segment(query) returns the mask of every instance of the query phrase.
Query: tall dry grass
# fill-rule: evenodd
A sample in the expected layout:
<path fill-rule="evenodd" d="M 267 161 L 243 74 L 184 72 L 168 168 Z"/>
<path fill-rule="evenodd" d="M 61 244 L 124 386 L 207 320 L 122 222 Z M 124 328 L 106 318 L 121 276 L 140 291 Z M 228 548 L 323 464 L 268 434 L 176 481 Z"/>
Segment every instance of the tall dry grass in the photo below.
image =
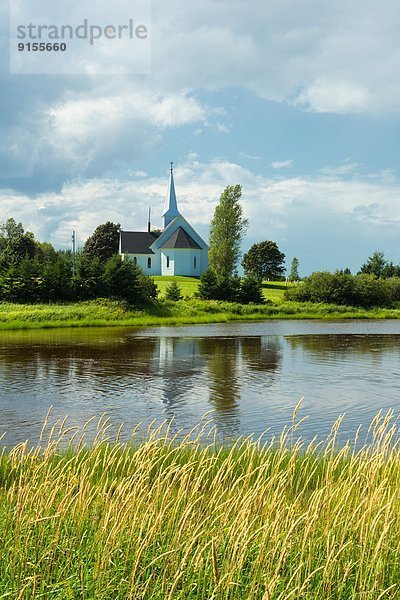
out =
<path fill-rule="evenodd" d="M 262 440 L 240 439 L 230 447 L 218 447 L 203 424 L 182 440 L 172 435 L 168 425 L 150 428 L 145 440 L 140 441 L 135 433 L 131 444 L 107 441 L 108 421 L 101 421 L 95 442 L 86 447 L 82 432 L 72 434 L 65 422 L 53 427 L 47 443 L 30 450 L 25 443 L 0 456 L 0 598 L 193 599 L 330 599 L 376 599 L 400 596 L 400 459 L 396 425 L 391 414 L 376 416 L 370 428 L 370 443 L 360 449 L 353 445 L 336 448 L 337 421 L 326 444 L 302 446 L 296 439 L 296 425 L 283 432 L 280 439 L 267 444 Z"/>

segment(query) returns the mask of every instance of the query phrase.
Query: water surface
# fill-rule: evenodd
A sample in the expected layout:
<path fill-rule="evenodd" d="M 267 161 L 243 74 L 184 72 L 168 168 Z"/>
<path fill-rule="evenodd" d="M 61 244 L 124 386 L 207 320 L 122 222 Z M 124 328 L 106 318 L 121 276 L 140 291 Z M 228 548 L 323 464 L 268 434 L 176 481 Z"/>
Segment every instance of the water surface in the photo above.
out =
<path fill-rule="evenodd" d="M 360 423 L 365 433 L 376 411 L 392 409 L 400 414 L 400 321 L 361 321 L 328 322 L 308 321 L 277 321 L 139 329 L 79 329 L 0 333 L 0 383 L 1 431 L 7 431 L 2 443 L 9 445 L 28 439 L 36 443 L 46 413 L 52 405 L 52 420 L 68 415 L 70 424 L 79 427 L 91 417 L 107 413 L 114 425 L 125 423 L 126 435 L 140 421 L 146 426 L 151 422 L 174 418 L 173 430 L 187 432 L 208 412 L 220 439 L 233 439 L 240 435 L 259 434 L 268 429 L 270 435 L 279 434 L 285 424 L 290 424 L 293 408 L 302 396 L 304 400 L 299 416 L 309 415 L 300 432 L 305 439 L 326 436 L 338 415 L 346 413 L 339 436 L 340 442 L 353 437 Z"/>

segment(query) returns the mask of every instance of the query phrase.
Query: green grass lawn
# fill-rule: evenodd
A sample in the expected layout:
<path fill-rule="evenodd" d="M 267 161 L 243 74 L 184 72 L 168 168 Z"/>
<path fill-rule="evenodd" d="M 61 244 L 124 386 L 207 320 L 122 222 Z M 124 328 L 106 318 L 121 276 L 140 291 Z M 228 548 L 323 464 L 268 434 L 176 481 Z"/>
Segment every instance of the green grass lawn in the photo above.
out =
<path fill-rule="evenodd" d="M 271 302 L 278 303 L 283 302 L 284 298 L 284 294 L 288 286 L 291 286 L 292 284 L 284 282 L 275 282 L 272 281 L 268 282 L 263 282 L 263 289 L 264 297 L 268 300 L 273 301 Z"/>
<path fill-rule="evenodd" d="M 170 283 L 174 281 L 180 286 L 181 292 L 183 296 L 193 296 L 198 288 L 199 282 L 198 278 L 182 276 L 154 276 L 153 278 L 160 292 L 160 296 L 164 297 L 166 290 Z"/>
<path fill-rule="evenodd" d="M 198 288 L 199 282 L 199 278 L 180 276 L 154 276 L 154 279 L 160 291 L 160 297 L 164 297 L 167 288 L 173 280 L 179 285 L 183 296 L 193 296 Z M 287 287 L 286 282 L 274 282 L 264 282 L 263 287 L 263 292 L 266 299 L 276 303 L 282 302 L 283 300 L 284 293 Z"/>

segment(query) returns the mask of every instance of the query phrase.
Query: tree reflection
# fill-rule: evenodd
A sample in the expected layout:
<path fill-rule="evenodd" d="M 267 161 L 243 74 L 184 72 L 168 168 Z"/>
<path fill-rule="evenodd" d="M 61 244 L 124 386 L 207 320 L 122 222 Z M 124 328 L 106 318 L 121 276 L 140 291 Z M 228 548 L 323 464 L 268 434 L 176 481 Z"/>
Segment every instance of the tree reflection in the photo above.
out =
<path fill-rule="evenodd" d="M 239 369 L 240 343 L 240 338 L 233 337 L 231 338 L 202 338 L 200 341 L 201 350 L 207 361 L 207 365 L 209 396 L 209 403 L 215 409 L 214 420 L 218 428 L 225 436 L 232 436 L 238 433 L 240 429 L 239 404 L 241 387 Z"/>
<path fill-rule="evenodd" d="M 374 355 L 378 357 L 381 352 L 386 351 L 390 351 L 400 348 L 400 336 L 388 334 L 387 335 L 361 334 L 325 334 L 323 335 L 309 335 L 287 336 L 286 339 L 293 351 L 298 349 L 321 358 L 336 356 L 343 357 L 351 354 L 360 355 Z"/>
<path fill-rule="evenodd" d="M 277 370 L 280 364 L 281 358 L 281 349 L 279 339 L 278 337 L 268 336 L 264 336 L 262 337 L 250 337 L 241 339 L 241 345 L 242 355 L 248 369 L 265 373 L 269 373 L 271 377 L 270 376 L 265 382 L 270 382 L 273 378 L 274 374 Z"/>
<path fill-rule="evenodd" d="M 115 332 L 98 338 L 83 333 L 63 342 L 62 336 L 48 344 L 40 336 L 37 344 L 32 337 L 25 345 L 20 338 L 15 344 L 5 343 L 0 348 L 0 400 L 4 412 L 9 405 L 24 411 L 31 406 L 45 414 L 49 405 L 54 405 L 59 411 L 88 418 L 98 410 L 115 410 L 115 415 L 125 421 L 152 419 L 162 420 L 177 416 L 177 426 L 192 427 L 210 407 L 214 410 L 213 419 L 223 436 L 236 436 L 241 430 L 240 406 L 242 395 L 246 399 L 255 377 L 263 387 L 271 385 L 281 360 L 279 339 L 274 337 L 205 337 L 201 338 L 167 337 L 139 337 L 126 332 Z"/>

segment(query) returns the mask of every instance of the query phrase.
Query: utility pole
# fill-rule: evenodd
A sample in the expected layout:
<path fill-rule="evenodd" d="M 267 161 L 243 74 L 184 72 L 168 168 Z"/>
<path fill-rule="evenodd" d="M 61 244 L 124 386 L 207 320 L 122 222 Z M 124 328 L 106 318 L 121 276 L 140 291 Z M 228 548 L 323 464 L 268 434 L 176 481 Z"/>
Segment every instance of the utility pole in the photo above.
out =
<path fill-rule="evenodd" d="M 76 233 L 74 230 L 72 233 L 72 275 L 74 278 L 75 274 L 75 266 L 76 246 Z"/>

